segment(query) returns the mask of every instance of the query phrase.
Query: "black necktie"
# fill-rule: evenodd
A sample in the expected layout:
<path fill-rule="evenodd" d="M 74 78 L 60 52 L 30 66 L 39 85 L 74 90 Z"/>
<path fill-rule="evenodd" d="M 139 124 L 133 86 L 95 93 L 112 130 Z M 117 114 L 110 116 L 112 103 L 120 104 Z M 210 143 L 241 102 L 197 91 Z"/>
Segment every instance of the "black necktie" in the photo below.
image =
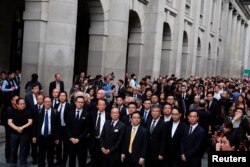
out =
<path fill-rule="evenodd" d="M 38 111 L 40 111 L 40 107 L 42 106 L 38 105 Z"/>
<path fill-rule="evenodd" d="M 98 137 L 100 133 L 100 129 L 101 119 L 101 113 L 99 113 L 98 116 L 96 127 L 96 137 Z"/>
<path fill-rule="evenodd" d="M 48 111 L 45 111 L 45 115 L 44 126 L 44 135 L 46 138 L 49 134 L 49 124 Z"/>
<path fill-rule="evenodd" d="M 189 133 L 190 136 L 192 133 L 192 126 L 190 126 Z"/>
<path fill-rule="evenodd" d="M 113 129 L 114 123 L 114 121 L 112 121 L 111 124 L 111 129 Z"/>
<path fill-rule="evenodd" d="M 156 122 L 154 119 L 152 126 L 151 124 L 150 133 L 151 134 L 152 134 L 154 130 Z"/>
<path fill-rule="evenodd" d="M 78 110 L 77 109 L 76 121 L 80 120 L 79 119 L 79 118 L 80 114 L 79 116 L 80 111 Z"/>

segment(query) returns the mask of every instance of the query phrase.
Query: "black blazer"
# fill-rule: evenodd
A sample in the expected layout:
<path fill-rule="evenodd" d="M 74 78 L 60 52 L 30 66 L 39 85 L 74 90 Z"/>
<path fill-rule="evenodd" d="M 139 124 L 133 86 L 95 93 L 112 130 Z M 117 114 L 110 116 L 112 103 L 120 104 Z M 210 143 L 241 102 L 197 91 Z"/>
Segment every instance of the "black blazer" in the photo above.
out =
<path fill-rule="evenodd" d="M 146 128 L 148 132 L 148 143 L 147 156 L 149 156 L 152 160 L 152 158 L 157 160 L 159 155 L 163 155 L 162 149 L 163 145 L 163 139 L 164 141 L 163 135 L 165 124 L 164 120 L 160 118 L 154 129 L 152 134 L 150 134 L 151 124 L 153 120 L 152 117 L 146 124 Z"/>
<path fill-rule="evenodd" d="M 111 120 L 109 120 L 105 122 L 100 139 L 100 145 L 101 149 L 103 146 L 105 149 L 109 149 L 111 154 L 116 153 L 118 153 L 120 156 L 121 150 L 121 146 L 123 139 L 125 129 L 125 125 L 119 120 L 113 128 L 111 126 Z"/>
<path fill-rule="evenodd" d="M 120 115 L 120 119 L 125 125 L 126 126 L 130 126 L 131 124 L 130 120 L 131 116 L 130 114 L 127 114 L 127 111 L 125 107 L 123 107 L 123 108 Z"/>
<path fill-rule="evenodd" d="M 219 125 L 220 123 L 220 118 L 219 120 L 220 114 L 220 105 L 214 100 L 213 100 L 210 107 L 209 108 L 209 103 L 208 101 L 207 110 L 211 113 L 212 119 L 212 125 Z"/>
<path fill-rule="evenodd" d="M 148 119 L 144 120 L 144 114 L 145 110 L 143 106 L 141 110 L 140 109 L 141 122 L 141 126 L 142 124 L 145 128 L 146 123 L 152 119 L 151 112 L 151 108 L 147 116 L 147 118 Z"/>
<path fill-rule="evenodd" d="M 126 94 L 126 89 L 123 85 L 121 89 L 119 86 L 118 91 L 118 96 L 124 98 L 125 98 Z"/>
<path fill-rule="evenodd" d="M 80 114 L 80 118 L 77 122 L 76 119 L 76 110 L 74 107 L 72 110 L 68 112 L 66 121 L 66 125 L 67 137 L 69 139 L 73 137 L 73 138 L 77 138 L 81 141 L 85 139 L 86 139 L 88 133 L 89 125 L 89 115 L 87 111 L 83 109 L 81 115 Z"/>
<path fill-rule="evenodd" d="M 30 111 L 34 108 L 35 104 L 34 103 L 33 94 L 31 93 L 32 94 L 28 94 L 25 96 L 26 108 L 31 112 L 33 111 Z"/>
<path fill-rule="evenodd" d="M 133 162 L 139 162 L 140 157 L 145 159 L 147 150 L 148 140 L 147 130 L 143 127 L 139 125 L 138 129 L 133 142 L 132 147 L 132 153 L 130 156 Z M 128 151 L 129 151 L 130 138 L 131 136 L 132 126 L 128 126 L 126 129 L 124 139 L 122 151 L 122 154 L 125 154 L 125 157 L 128 157 L 129 153 Z"/>
<path fill-rule="evenodd" d="M 50 81 L 49 91 L 49 95 L 52 99 L 52 95 L 53 89 L 57 88 L 56 87 L 56 81 L 52 81 L 51 83 Z M 64 91 L 64 82 L 63 81 L 59 81 L 60 83 L 60 91 Z"/>
<path fill-rule="evenodd" d="M 181 159 L 181 149 L 180 147 L 181 143 L 185 130 L 187 127 L 187 126 L 184 122 L 180 121 L 174 134 L 172 138 L 172 131 L 173 121 L 171 120 L 165 124 L 164 131 L 164 145 L 162 148 L 164 153 L 163 153 L 166 157 L 167 159 L 178 160 L 180 161 Z"/>
<path fill-rule="evenodd" d="M 90 120 L 90 129 L 89 133 L 91 134 L 91 138 L 92 136 L 94 139 L 95 135 L 96 122 L 98 114 L 98 110 L 94 111 L 93 111 L 90 116 L 91 117 Z M 110 113 L 105 110 L 105 118 L 106 116 L 105 122 L 108 120 L 110 120 Z"/>
<path fill-rule="evenodd" d="M 193 131 L 191 135 L 187 134 L 189 133 L 189 126 L 186 127 L 184 133 L 181 143 L 181 154 L 184 154 L 187 160 L 186 165 L 188 167 L 200 167 L 201 165 L 201 160 L 203 153 L 203 146 L 205 138 L 205 132 L 201 126 L 199 124 Z"/>
<path fill-rule="evenodd" d="M 45 112 L 45 108 L 42 108 L 41 112 L 40 112 L 36 114 L 33 128 L 33 137 L 35 137 L 39 139 L 39 136 L 41 136 L 42 124 L 43 126 Z M 51 108 L 51 134 L 54 140 L 55 140 L 59 139 L 59 116 L 56 110 L 55 110 Z"/>
<path fill-rule="evenodd" d="M 67 116 L 69 112 L 73 110 L 73 106 L 69 103 L 66 102 L 64 110 L 64 120 L 66 124 L 66 122 Z M 56 109 L 60 116 L 60 110 L 59 112 L 60 106 L 62 104 L 59 103 L 57 104 L 56 104 L 54 108 Z M 59 119 L 60 124 L 61 126 L 61 119 Z"/>

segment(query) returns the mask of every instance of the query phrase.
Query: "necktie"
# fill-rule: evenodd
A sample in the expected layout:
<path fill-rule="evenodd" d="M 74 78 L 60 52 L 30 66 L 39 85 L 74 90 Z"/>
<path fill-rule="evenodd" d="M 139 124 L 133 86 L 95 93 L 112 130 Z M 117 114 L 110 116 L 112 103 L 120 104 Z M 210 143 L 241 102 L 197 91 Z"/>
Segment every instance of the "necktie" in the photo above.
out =
<path fill-rule="evenodd" d="M 136 128 L 134 127 L 133 126 L 130 138 L 129 152 L 130 153 L 132 153 L 132 146 L 135 136 L 136 132 Z"/>
<path fill-rule="evenodd" d="M 77 109 L 76 121 L 80 120 L 79 119 L 79 118 L 80 114 L 79 116 L 80 111 L 78 110 Z"/>
<path fill-rule="evenodd" d="M 42 106 L 38 105 L 38 111 L 40 111 L 40 107 Z"/>
<path fill-rule="evenodd" d="M 118 106 L 119 112 L 121 110 L 121 106 Z"/>
<path fill-rule="evenodd" d="M 49 127 L 48 123 L 49 125 L 48 111 L 45 111 L 45 117 L 44 130 L 44 136 L 47 137 L 49 133 Z"/>
<path fill-rule="evenodd" d="M 189 133 L 190 136 L 192 133 L 192 126 L 190 126 Z"/>
<path fill-rule="evenodd" d="M 152 126 L 151 124 L 150 133 L 151 134 L 152 134 L 154 130 L 156 122 L 154 119 Z"/>
<path fill-rule="evenodd" d="M 114 125 L 114 121 L 112 121 L 111 124 L 111 129 L 113 129 Z"/>
<path fill-rule="evenodd" d="M 147 116 L 147 111 L 145 109 L 144 114 L 144 116 L 143 117 L 146 122 Z"/>
<path fill-rule="evenodd" d="M 96 129 L 96 137 L 98 137 L 100 133 L 100 129 L 101 119 L 101 113 L 99 113 L 97 121 L 96 127 L 95 131 Z"/>

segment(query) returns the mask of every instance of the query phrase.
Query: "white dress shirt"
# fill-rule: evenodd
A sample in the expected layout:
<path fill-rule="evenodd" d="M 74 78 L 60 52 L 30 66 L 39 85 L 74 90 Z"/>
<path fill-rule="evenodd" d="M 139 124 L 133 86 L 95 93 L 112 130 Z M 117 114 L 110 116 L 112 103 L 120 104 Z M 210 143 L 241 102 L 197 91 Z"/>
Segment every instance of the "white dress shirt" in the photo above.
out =
<path fill-rule="evenodd" d="M 97 122 L 99 118 L 99 113 L 101 113 L 100 117 L 101 116 L 100 128 L 99 135 L 97 138 L 100 138 L 100 136 L 102 132 L 104 124 L 106 120 L 106 115 L 105 111 L 102 112 L 98 111 L 97 115 L 96 124 L 97 126 Z"/>
<path fill-rule="evenodd" d="M 52 112 L 51 108 L 49 109 L 47 110 L 48 109 L 43 109 L 45 110 L 44 115 L 44 119 L 41 131 L 41 134 L 44 135 L 45 122 L 46 110 L 48 112 L 48 135 L 52 134 L 51 133 L 51 112 Z"/>
<path fill-rule="evenodd" d="M 37 100 L 35 94 L 32 94 L 33 98 L 33 102 L 35 106 L 37 104 Z"/>
<path fill-rule="evenodd" d="M 171 133 L 171 134 L 172 139 L 178 126 L 180 122 L 180 121 L 176 122 L 173 122 Z"/>

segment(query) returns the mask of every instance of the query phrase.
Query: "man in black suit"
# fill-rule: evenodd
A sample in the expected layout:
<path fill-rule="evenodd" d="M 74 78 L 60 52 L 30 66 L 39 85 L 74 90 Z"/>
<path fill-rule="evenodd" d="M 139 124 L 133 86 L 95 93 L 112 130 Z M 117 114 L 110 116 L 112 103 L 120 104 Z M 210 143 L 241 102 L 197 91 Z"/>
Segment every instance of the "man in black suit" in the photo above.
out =
<path fill-rule="evenodd" d="M 179 99 L 178 97 L 179 102 L 178 102 L 183 113 L 183 116 L 185 119 L 188 114 L 188 111 L 189 107 L 192 102 L 192 96 L 188 94 L 187 93 L 187 87 L 184 85 L 182 85 L 181 88 L 181 93 Z"/>
<path fill-rule="evenodd" d="M 143 104 L 143 108 L 141 109 L 140 114 L 142 118 L 141 123 L 141 125 L 145 126 L 147 121 L 149 121 L 151 118 L 151 101 L 148 99 L 146 99 Z"/>
<path fill-rule="evenodd" d="M 33 108 L 31 110 L 31 114 L 33 119 L 33 123 L 32 128 L 33 130 L 33 126 L 36 125 L 36 118 L 39 113 L 41 113 L 43 106 L 44 96 L 42 95 L 38 95 L 36 98 L 37 104 L 33 106 Z M 31 143 L 31 156 L 33 160 L 32 163 L 33 165 L 37 164 L 37 156 L 38 154 L 37 143 L 33 143 L 32 139 L 33 135 L 33 131 L 32 130 Z"/>
<path fill-rule="evenodd" d="M 205 132 L 203 128 L 198 124 L 199 116 L 198 111 L 194 110 L 190 110 L 188 116 L 188 121 L 190 125 L 190 126 L 186 128 L 181 142 L 181 158 L 183 162 L 184 167 L 201 167 L 201 160 L 203 153 L 203 146 L 205 138 Z"/>
<path fill-rule="evenodd" d="M 47 156 L 47 159 L 48 167 L 53 167 L 54 163 L 53 164 L 54 158 L 54 152 L 55 144 L 59 144 L 59 135 L 58 128 L 59 130 L 58 116 L 57 112 L 51 106 L 51 101 L 50 97 L 45 97 L 44 99 L 43 106 L 44 106 L 39 114 L 38 112 L 36 119 L 35 117 L 35 124 L 33 127 L 33 143 L 38 143 L 39 150 L 38 155 L 38 167 L 44 167 L 45 165 L 45 160 Z"/>
<path fill-rule="evenodd" d="M 90 149 L 91 157 L 92 167 L 101 167 L 102 165 L 102 153 L 100 147 L 100 138 L 105 122 L 110 119 L 110 115 L 109 112 L 106 111 L 106 101 L 103 99 L 99 99 L 97 102 L 97 110 L 92 112 L 91 115 L 91 124 L 90 135 L 91 133 Z"/>
<path fill-rule="evenodd" d="M 125 98 L 126 94 L 126 89 L 124 85 L 124 81 L 120 79 L 118 81 L 118 96 L 123 97 L 121 98 Z"/>
<path fill-rule="evenodd" d="M 135 102 L 131 102 L 128 104 L 128 108 L 124 108 L 124 110 L 122 110 L 121 115 L 121 120 L 125 125 L 126 127 L 131 125 L 131 114 L 135 112 L 136 112 L 137 106 Z"/>
<path fill-rule="evenodd" d="M 85 103 L 84 98 L 83 96 L 77 96 L 75 100 L 75 108 L 72 110 L 68 112 L 66 121 L 67 135 L 68 140 L 70 141 L 68 147 L 69 145 L 69 166 L 71 167 L 75 167 L 76 165 L 76 157 L 77 155 L 79 167 L 84 167 L 86 166 L 87 152 L 86 138 L 87 138 L 89 126 L 89 114 L 84 108 Z"/>
<path fill-rule="evenodd" d="M 32 84 L 31 93 L 26 95 L 25 98 L 26 106 L 27 110 L 28 110 L 32 113 L 33 111 L 32 110 L 37 103 L 37 97 L 39 94 L 39 85 L 35 84 L 33 86 Z"/>
<path fill-rule="evenodd" d="M 216 126 L 219 127 L 221 124 L 222 123 L 219 115 L 220 113 L 220 105 L 219 105 L 217 100 L 213 98 L 214 94 L 213 96 L 213 92 L 208 92 L 206 97 L 208 105 L 207 106 L 207 110 L 211 113 L 212 119 L 211 126 L 212 124 L 212 134 L 216 129 L 217 131 Z"/>
<path fill-rule="evenodd" d="M 141 119 L 140 114 L 139 112 L 135 112 L 131 114 L 132 121 L 132 125 L 127 127 L 125 131 L 125 133 L 122 151 L 121 158 L 122 161 L 125 165 L 125 167 L 141 167 L 144 165 L 145 161 L 146 154 L 147 150 L 148 140 L 147 130 L 141 126 L 140 125 L 140 121 Z"/>
<path fill-rule="evenodd" d="M 69 153 L 68 148 L 68 142 L 66 126 L 66 121 L 68 114 L 72 109 L 72 105 L 71 104 L 67 102 L 67 92 L 63 91 L 62 90 L 59 94 L 58 99 L 59 99 L 59 103 L 55 105 L 55 108 L 60 116 L 59 120 L 60 128 L 60 141 L 58 145 L 56 147 L 56 161 L 57 159 L 56 165 L 65 166 L 68 158 Z M 62 147 L 63 145 L 63 149 Z"/>
<path fill-rule="evenodd" d="M 181 151 L 180 147 L 182 138 L 184 133 L 184 131 L 186 128 L 187 127 L 185 123 L 181 121 L 181 118 L 182 114 L 179 108 L 175 107 L 172 110 L 171 116 L 171 120 L 167 122 L 164 128 L 164 146 L 162 147 L 164 154 L 165 167 L 180 167 L 181 165 Z"/>
<path fill-rule="evenodd" d="M 60 91 L 58 90 L 60 89 L 55 88 L 54 90 L 53 88 L 51 100 L 52 100 L 52 108 L 56 109 L 55 108 L 55 106 L 59 104 L 58 96 Z"/>
<path fill-rule="evenodd" d="M 111 116 L 112 120 L 107 120 L 104 125 L 102 133 L 100 139 L 100 145 L 103 156 L 103 167 L 117 167 L 121 165 L 121 161 L 120 159 L 122 142 L 125 129 L 125 125 L 119 120 L 120 114 L 120 112 L 118 108 L 112 108 L 111 112 Z"/>
<path fill-rule="evenodd" d="M 149 138 L 148 142 L 148 146 L 145 163 L 145 167 L 162 167 L 163 165 L 163 154 L 162 150 L 163 144 L 163 129 L 165 124 L 164 120 L 160 118 L 161 114 L 161 107 L 158 105 L 156 105 L 152 107 L 151 115 L 152 117 L 146 124 L 146 128 L 148 132 L 148 138 Z"/>
<path fill-rule="evenodd" d="M 52 97 L 52 91 L 56 88 L 60 91 L 58 92 L 63 91 L 64 91 L 64 83 L 65 82 L 61 81 L 61 77 L 60 73 L 56 73 L 55 76 L 55 81 L 50 82 L 49 91 L 49 96 Z"/>
<path fill-rule="evenodd" d="M 124 105 L 124 101 L 122 97 L 118 96 L 117 98 L 116 96 L 116 106 L 119 110 L 120 112 L 125 108 L 127 107 Z"/>

